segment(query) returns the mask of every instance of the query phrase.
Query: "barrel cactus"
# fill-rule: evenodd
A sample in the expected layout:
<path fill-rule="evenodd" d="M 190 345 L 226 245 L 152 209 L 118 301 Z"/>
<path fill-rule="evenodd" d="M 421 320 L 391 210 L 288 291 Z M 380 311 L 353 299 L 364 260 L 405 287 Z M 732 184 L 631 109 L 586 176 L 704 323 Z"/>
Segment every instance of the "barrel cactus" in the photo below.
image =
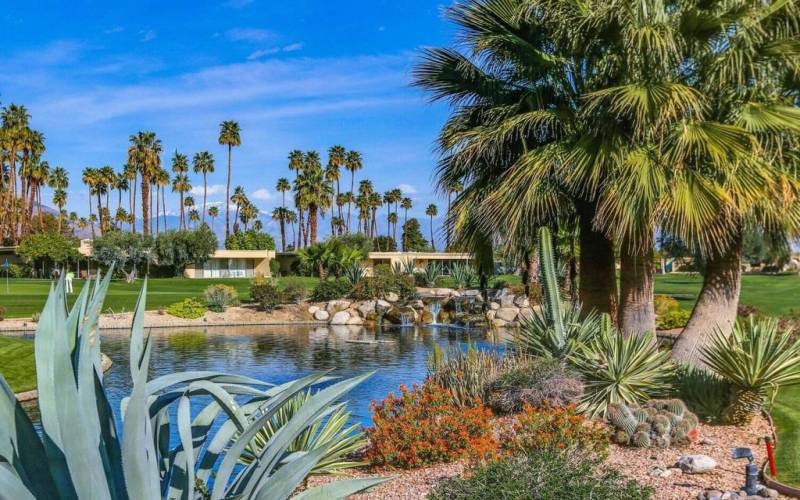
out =
<path fill-rule="evenodd" d="M 675 399 L 669 400 L 651 400 L 639 407 L 630 407 L 621 403 L 609 405 L 607 419 L 614 429 L 614 441 L 621 445 L 630 445 L 645 448 L 652 446 L 667 448 L 673 445 L 683 446 L 690 444 L 697 432 L 698 418 L 688 410 L 682 401 Z"/>
<path fill-rule="evenodd" d="M 157 499 L 162 498 L 203 499 L 287 499 L 336 443 L 330 443 L 301 455 L 291 453 L 289 447 L 300 435 L 343 406 L 338 400 L 347 392 L 367 378 L 369 374 L 333 383 L 309 396 L 283 426 L 256 450 L 256 459 L 244 467 L 239 461 L 258 432 L 290 401 L 313 386 L 330 380 L 325 373 L 314 374 L 276 386 L 248 377 L 205 371 L 171 373 L 148 381 L 149 365 L 153 341 L 144 331 L 144 300 L 148 283 L 145 279 L 134 314 L 130 340 L 130 375 L 133 381 L 131 394 L 121 402 L 123 422 L 117 423 L 103 384 L 98 319 L 111 276 L 110 270 L 105 279 L 84 286 L 72 308 L 68 309 L 63 278 L 50 292 L 40 318 L 34 342 L 41 427 L 37 430 L 2 376 L 0 376 L 0 499 Z M 342 498 L 386 480 L 357 479 L 332 483 L 303 491 L 297 498 Z M 177 429 L 177 439 L 170 439 L 170 427 Z"/>

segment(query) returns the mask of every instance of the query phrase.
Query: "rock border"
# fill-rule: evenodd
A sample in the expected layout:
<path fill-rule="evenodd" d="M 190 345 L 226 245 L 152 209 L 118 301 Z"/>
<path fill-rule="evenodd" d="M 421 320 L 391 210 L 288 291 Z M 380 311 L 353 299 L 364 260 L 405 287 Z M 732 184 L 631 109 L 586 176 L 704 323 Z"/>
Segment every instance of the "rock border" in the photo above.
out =
<path fill-rule="evenodd" d="M 772 477 L 768 474 L 768 462 L 765 461 L 762 467 L 762 475 L 766 486 L 777 491 L 782 495 L 794 498 L 800 498 L 800 487 L 796 487 L 785 484 Z"/>

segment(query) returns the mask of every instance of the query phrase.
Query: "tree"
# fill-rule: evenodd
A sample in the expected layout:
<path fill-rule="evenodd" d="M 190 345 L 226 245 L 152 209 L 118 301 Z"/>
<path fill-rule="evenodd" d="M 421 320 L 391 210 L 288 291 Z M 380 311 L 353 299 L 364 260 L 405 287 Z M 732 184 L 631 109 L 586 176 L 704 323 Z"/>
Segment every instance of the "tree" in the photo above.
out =
<path fill-rule="evenodd" d="M 331 185 L 325 178 L 318 153 L 314 151 L 310 151 L 305 154 L 304 161 L 304 166 L 297 178 L 295 188 L 300 205 L 307 208 L 310 240 L 311 246 L 317 242 L 319 212 L 324 213 L 330 206 L 332 189 Z"/>
<path fill-rule="evenodd" d="M 211 219 L 211 225 L 212 233 L 214 230 L 216 217 L 219 215 L 219 210 L 217 206 L 212 206 L 208 208 L 208 215 Z"/>
<path fill-rule="evenodd" d="M 54 205 L 59 209 L 58 226 L 58 231 L 60 234 L 64 217 L 63 213 L 63 209 L 66 204 L 67 200 L 67 192 L 63 189 L 59 188 L 54 190 L 52 200 Z"/>
<path fill-rule="evenodd" d="M 411 198 L 406 197 L 401 200 L 401 204 L 400 205 L 402 209 L 403 207 L 404 213 L 404 220 L 403 224 L 406 225 L 405 224 L 408 220 L 408 210 L 409 210 L 413 207 L 413 203 L 411 199 Z M 403 251 L 405 251 L 405 248 L 403 248 Z"/>
<path fill-rule="evenodd" d="M 187 265 L 192 264 L 202 266 L 214 252 L 218 246 L 217 238 L 206 224 L 202 224 L 198 229 L 192 231 L 188 230 L 173 230 L 161 233 L 155 238 L 156 261 L 161 266 L 171 268 L 175 275 L 179 275 Z"/>
<path fill-rule="evenodd" d="M 160 166 L 160 155 L 162 151 L 162 144 L 154 132 L 139 131 L 137 135 L 131 135 L 129 138 L 130 145 L 128 149 L 128 163 L 135 166 L 141 178 L 142 214 L 143 234 L 150 234 L 150 212 L 151 200 L 150 185 L 152 177 Z"/>
<path fill-rule="evenodd" d="M 212 154 L 207 151 L 196 153 L 193 159 L 193 170 L 195 174 L 202 173 L 203 179 L 203 195 L 202 218 L 202 222 L 205 223 L 207 195 L 207 175 L 214 172 L 214 158 Z"/>
<path fill-rule="evenodd" d="M 192 227 L 196 229 L 197 228 L 197 224 L 200 220 L 200 216 L 197 209 L 191 209 L 189 212 L 189 220 L 192 224 Z"/>
<path fill-rule="evenodd" d="M 66 170 L 62 167 L 55 167 L 50 173 L 48 184 L 54 190 L 53 197 L 53 204 L 58 208 L 60 213 L 64 208 L 67 201 L 67 194 L 66 190 L 69 185 L 69 179 Z M 64 217 L 60 214 L 59 219 L 59 223 L 58 232 L 61 233 L 61 229 Z"/>
<path fill-rule="evenodd" d="M 156 203 L 156 214 L 157 228 L 158 226 L 158 219 L 159 209 L 158 211 L 159 195 L 161 198 L 161 211 L 163 218 L 163 225 L 165 232 L 167 229 L 165 195 L 166 188 L 170 183 L 170 179 L 168 171 L 163 168 L 158 168 L 153 177 L 153 183 L 157 186 Z"/>
<path fill-rule="evenodd" d="M 426 251 L 430 248 L 427 241 L 421 231 L 421 226 L 419 222 L 416 218 L 410 218 L 402 225 L 402 241 L 403 251 L 410 252 L 415 252 Z"/>
<path fill-rule="evenodd" d="M 460 182 L 456 182 L 451 185 L 447 187 L 447 218 L 449 219 L 451 215 L 451 195 L 456 194 L 456 195 L 463 190 L 463 184 Z M 450 224 L 446 224 L 446 241 L 445 246 L 448 251 L 451 243 L 451 237 Z"/>
<path fill-rule="evenodd" d="M 287 178 L 279 178 L 276 185 L 276 190 L 281 193 L 282 197 L 281 207 L 274 209 L 272 213 L 272 218 L 278 221 L 280 226 L 281 240 L 281 251 L 286 252 L 286 242 L 285 231 L 286 217 L 288 213 L 286 206 L 285 193 L 292 189 Z"/>
<path fill-rule="evenodd" d="M 173 178 L 172 191 L 179 193 L 179 208 L 180 212 L 179 223 L 180 228 L 184 229 L 186 225 L 184 207 L 184 197 L 185 193 L 190 191 L 192 187 L 187 174 L 189 169 L 188 157 L 180 153 L 176 150 L 173 155 L 171 168 L 176 177 Z"/>
<path fill-rule="evenodd" d="M 347 232 L 350 232 L 351 228 L 351 205 L 353 202 L 354 184 L 355 172 L 363 168 L 363 163 L 361 155 L 358 151 L 352 150 L 347 152 L 345 159 L 345 169 L 351 172 L 351 181 L 349 193 L 350 193 L 350 200 L 348 201 L 347 218 Z"/>
<path fill-rule="evenodd" d="M 135 222 L 136 216 L 136 195 L 138 180 L 138 171 L 136 165 L 126 163 L 123 168 L 123 174 L 129 184 L 129 200 L 130 226 L 131 232 L 136 232 Z"/>
<path fill-rule="evenodd" d="M 191 212 L 194 208 L 195 206 L 195 202 L 193 197 L 191 196 L 186 196 L 184 199 L 184 207 L 185 207 L 187 211 Z"/>
<path fill-rule="evenodd" d="M 92 217 L 92 199 L 97 181 L 97 170 L 90 167 L 85 167 L 82 172 L 82 182 L 87 186 L 88 190 L 89 221 L 92 221 L 91 226 L 91 231 L 92 237 L 94 240 L 95 234 L 94 223 Z"/>
<path fill-rule="evenodd" d="M 152 237 L 121 231 L 112 231 L 107 234 L 93 240 L 92 245 L 92 258 L 107 268 L 114 264 L 114 268 L 125 276 L 127 282 L 133 282 L 136 278 L 138 269 L 144 266 L 152 259 L 154 247 L 154 241 Z"/>
<path fill-rule="evenodd" d="M 241 145 L 240 128 L 239 124 L 233 120 L 223 121 L 220 125 L 220 130 L 218 142 L 222 145 L 226 145 L 228 149 L 228 163 L 227 170 L 226 193 L 226 200 L 230 199 L 231 169 L 232 151 L 232 147 L 237 147 Z M 230 224 L 229 207 L 226 202 L 226 237 L 230 235 Z"/>
<path fill-rule="evenodd" d="M 45 272 L 47 267 L 64 264 L 79 259 L 80 255 L 77 249 L 79 242 L 75 237 L 66 237 L 60 233 L 53 231 L 47 231 L 30 234 L 21 239 L 16 252 L 24 261 L 36 269 L 40 269 Z"/>
<path fill-rule="evenodd" d="M 334 145 L 328 149 L 328 163 L 326 169 L 325 178 L 332 186 L 335 182 L 335 190 L 331 195 L 331 201 L 330 206 L 332 210 L 334 206 L 338 206 L 338 211 L 337 217 L 340 219 L 342 218 L 341 206 L 337 205 L 337 200 L 340 194 L 340 188 L 341 168 L 345 165 L 346 159 L 346 149 L 340 145 Z M 334 234 L 336 228 L 334 224 L 335 217 L 331 216 L 331 234 Z"/>
<path fill-rule="evenodd" d="M 429 217 L 430 223 L 430 234 L 431 240 L 430 238 L 431 247 L 435 253 L 436 250 L 433 227 L 433 218 L 439 213 L 435 204 L 429 204 L 426 209 L 425 214 Z"/>
<path fill-rule="evenodd" d="M 275 242 L 271 235 L 253 229 L 232 233 L 225 241 L 225 248 L 229 250 L 275 250 Z"/>

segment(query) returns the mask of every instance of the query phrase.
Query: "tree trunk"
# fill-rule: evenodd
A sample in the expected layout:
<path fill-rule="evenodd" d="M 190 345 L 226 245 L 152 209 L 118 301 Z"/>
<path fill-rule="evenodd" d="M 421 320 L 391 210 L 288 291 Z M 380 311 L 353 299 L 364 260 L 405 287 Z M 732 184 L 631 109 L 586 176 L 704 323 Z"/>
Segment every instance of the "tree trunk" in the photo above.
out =
<path fill-rule="evenodd" d="M 142 220 L 143 226 L 142 230 L 144 235 L 148 235 L 150 233 L 149 214 L 149 206 L 148 202 L 150 195 L 150 191 L 149 180 L 146 175 L 142 175 L 141 186 L 142 205 L 143 221 Z"/>
<path fill-rule="evenodd" d="M 43 215 L 41 195 L 41 187 L 37 187 L 37 199 L 38 211 L 38 215 L 40 230 L 44 232 L 44 226 Z M 60 216 L 60 209 L 59 211 L 59 218 Z"/>
<path fill-rule="evenodd" d="M 281 244 L 281 251 L 284 252 L 286 251 L 286 243 L 285 226 L 285 222 L 283 216 L 282 216 L 280 220 L 280 224 Z"/>
<path fill-rule="evenodd" d="M 91 231 L 92 239 L 96 238 L 95 237 L 95 232 L 94 223 L 92 220 L 92 199 L 91 188 L 89 188 L 88 204 L 89 206 L 89 220 L 91 224 Z"/>
<path fill-rule="evenodd" d="M 672 359 L 703 368 L 701 348 L 708 344 L 708 340 L 717 328 L 729 335 L 736 318 L 741 284 L 741 266 L 742 236 L 739 232 L 724 252 L 710 255 L 706 264 L 703 286 L 688 323 L 672 348 Z"/>
<path fill-rule="evenodd" d="M 313 245 L 317 243 L 318 216 L 317 209 L 316 205 L 310 205 L 309 208 L 310 244 Z"/>
<path fill-rule="evenodd" d="M 204 185 L 203 198 L 203 204 L 202 223 L 205 224 L 206 209 L 207 189 L 207 174 L 205 171 L 203 174 Z"/>
<path fill-rule="evenodd" d="M 594 217 L 596 213 L 596 203 L 578 199 L 575 203 L 578 215 L 580 232 L 579 299 L 585 312 L 594 310 L 600 313 L 607 313 L 611 315 L 613 321 L 616 321 L 617 307 L 617 295 L 614 248 L 613 241 L 605 236 L 603 232 L 594 229 Z"/>
<path fill-rule="evenodd" d="M 180 219 L 179 223 L 181 229 L 185 229 L 185 218 L 184 213 L 185 215 L 184 202 L 184 193 L 181 189 L 180 194 Z"/>
<path fill-rule="evenodd" d="M 229 143 L 228 148 L 228 163 L 227 172 L 226 195 L 225 203 L 226 205 L 226 239 L 230 234 L 230 227 L 229 206 L 230 194 L 231 172 L 231 161 L 232 147 Z"/>
<path fill-rule="evenodd" d="M 101 237 L 104 233 L 104 220 L 102 212 L 102 200 L 100 192 L 98 190 L 97 195 L 97 203 L 98 217 L 100 232 Z"/>
<path fill-rule="evenodd" d="M 436 252 L 433 227 L 433 218 L 431 215 L 430 222 L 430 227 L 431 245 L 433 252 Z"/>
<path fill-rule="evenodd" d="M 161 188 L 162 209 L 162 213 L 164 230 L 165 233 L 167 230 L 167 215 L 166 211 L 165 194 L 166 186 L 165 186 Z"/>
<path fill-rule="evenodd" d="M 619 328 L 624 335 L 641 335 L 647 332 L 655 332 L 655 322 L 653 280 L 653 243 L 652 232 L 648 238 L 636 245 L 628 241 L 623 242 L 620 249 L 621 272 L 620 281 Z"/>

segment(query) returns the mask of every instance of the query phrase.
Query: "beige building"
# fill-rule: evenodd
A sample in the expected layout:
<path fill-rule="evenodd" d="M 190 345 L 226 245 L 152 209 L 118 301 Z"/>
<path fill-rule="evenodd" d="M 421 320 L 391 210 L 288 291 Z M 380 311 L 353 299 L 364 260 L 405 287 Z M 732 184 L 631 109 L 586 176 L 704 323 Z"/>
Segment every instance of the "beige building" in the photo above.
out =
<path fill-rule="evenodd" d="M 258 276 L 271 276 L 270 263 L 275 257 L 276 253 L 272 250 L 218 250 L 201 266 L 188 265 L 184 271 L 184 276 L 188 278 L 252 278 Z"/>

